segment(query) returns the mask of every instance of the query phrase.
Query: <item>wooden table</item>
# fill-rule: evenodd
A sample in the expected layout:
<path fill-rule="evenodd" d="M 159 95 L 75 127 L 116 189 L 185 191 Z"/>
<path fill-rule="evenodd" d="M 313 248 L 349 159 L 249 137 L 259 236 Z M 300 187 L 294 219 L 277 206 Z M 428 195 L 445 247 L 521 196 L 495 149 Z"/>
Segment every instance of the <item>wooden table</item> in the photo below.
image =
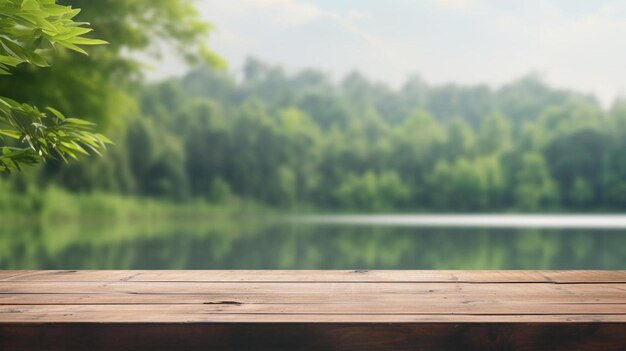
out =
<path fill-rule="evenodd" d="M 0 271 L 0 350 L 359 350 L 626 350 L 626 271 L 359 271 Z"/>

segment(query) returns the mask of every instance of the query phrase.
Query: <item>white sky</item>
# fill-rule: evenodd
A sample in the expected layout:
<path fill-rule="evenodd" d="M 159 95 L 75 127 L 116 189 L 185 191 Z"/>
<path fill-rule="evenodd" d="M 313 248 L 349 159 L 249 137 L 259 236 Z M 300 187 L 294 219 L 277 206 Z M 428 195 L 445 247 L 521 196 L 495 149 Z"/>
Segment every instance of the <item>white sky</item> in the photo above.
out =
<path fill-rule="evenodd" d="M 374 79 L 398 86 L 411 74 L 418 74 L 431 84 L 452 82 L 470 84 L 486 83 L 494 87 L 536 71 L 553 85 L 596 94 L 606 105 L 615 97 L 626 92 L 626 1 L 591 0 L 340 0 L 198 0 L 196 4 L 207 19 L 218 28 L 211 38 L 211 47 L 228 60 L 232 71 L 238 71 L 248 56 L 254 56 L 273 64 L 280 64 L 291 70 L 308 67 L 322 69 L 338 79 L 355 68 Z"/>

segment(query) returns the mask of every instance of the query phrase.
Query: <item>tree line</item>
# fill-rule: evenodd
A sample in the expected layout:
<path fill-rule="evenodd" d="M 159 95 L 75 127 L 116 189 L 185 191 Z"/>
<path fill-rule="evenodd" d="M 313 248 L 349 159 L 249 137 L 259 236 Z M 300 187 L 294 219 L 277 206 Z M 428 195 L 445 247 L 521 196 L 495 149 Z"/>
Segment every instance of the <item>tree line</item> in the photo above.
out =
<path fill-rule="evenodd" d="M 181 79 L 174 79 L 147 87 L 140 96 L 141 111 L 146 116 L 131 126 L 128 136 L 133 178 L 144 181 L 135 190 L 142 194 L 183 198 L 198 196 L 217 199 L 231 193 L 277 206 L 305 206 L 354 210 L 496 211 L 507 210 L 594 210 L 619 209 L 626 205 L 626 163 L 622 156 L 626 148 L 626 104 L 618 100 L 610 109 L 605 109 L 591 96 L 550 88 L 537 77 L 529 76 L 495 90 L 484 86 L 430 85 L 418 77 L 412 77 L 399 89 L 392 89 L 354 72 L 336 83 L 321 71 L 309 70 L 288 74 L 280 68 L 251 58 L 245 65 L 243 78 L 239 81 L 222 72 L 199 68 Z"/>
<path fill-rule="evenodd" d="M 243 78 L 239 79 L 223 71 L 200 67 L 183 77 L 141 87 L 136 94 L 138 115 L 130 121 L 108 158 L 117 159 L 114 166 L 103 172 L 91 173 L 92 165 L 74 164 L 67 168 L 49 164 L 41 171 L 40 180 L 56 182 L 75 191 L 103 190 L 180 200 L 195 198 L 219 201 L 234 195 L 274 206 L 369 211 L 414 211 L 593 210 L 622 209 L 626 204 L 626 162 L 622 156 L 626 148 L 626 104 L 618 100 L 610 109 L 605 109 L 592 97 L 569 91 L 553 89 L 532 75 L 495 90 L 484 86 L 431 85 L 414 76 L 398 89 L 392 89 L 354 72 L 337 83 L 321 71 L 309 70 L 288 74 L 280 68 L 251 58 L 245 65 Z"/>
<path fill-rule="evenodd" d="M 67 55 L 62 50 L 51 59 L 52 67 L 41 68 L 20 66 L 13 70 L 10 80 L 0 80 L 0 96 L 42 106 L 54 106 L 65 113 L 91 119 L 115 143 L 104 156 L 66 165 L 57 159 L 17 176 L 4 176 L 0 181 L 10 183 L 13 192 L 24 195 L 53 184 L 74 192 L 104 192 L 181 201 L 200 199 L 217 202 L 230 198 L 249 199 L 281 208 L 376 211 L 617 211 L 626 207 L 626 106 L 626 102 L 618 99 L 609 108 L 601 106 L 592 96 L 548 86 L 538 76 L 530 75 L 496 89 L 487 86 L 433 85 L 414 75 L 399 88 L 393 88 L 354 72 L 338 80 L 319 70 L 309 69 L 288 73 L 284 68 L 250 58 L 240 72 L 232 73 L 197 63 L 208 62 L 214 67 L 224 66 L 222 61 L 202 45 L 211 29 L 186 0 L 168 0 L 152 3 L 125 1 L 110 7 L 107 2 L 61 1 L 84 9 L 79 16 L 90 20 L 97 36 L 112 44 L 89 49 L 89 56 Z M 148 84 L 142 77 L 142 62 L 128 53 L 158 50 L 156 43 L 168 43 L 195 68 L 188 75 Z"/>

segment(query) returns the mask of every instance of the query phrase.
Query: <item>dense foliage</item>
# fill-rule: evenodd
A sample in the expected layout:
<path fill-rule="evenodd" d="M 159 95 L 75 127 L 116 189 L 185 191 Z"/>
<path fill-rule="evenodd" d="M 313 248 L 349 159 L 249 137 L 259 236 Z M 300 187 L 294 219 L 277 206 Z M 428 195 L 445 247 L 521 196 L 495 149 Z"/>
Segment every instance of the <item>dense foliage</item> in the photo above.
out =
<path fill-rule="evenodd" d="M 58 157 L 65 160 L 69 157 L 76 158 L 78 154 L 89 154 L 88 150 L 99 154 L 99 149 L 103 149 L 108 141 L 103 135 L 90 132 L 92 123 L 77 118 L 67 118 L 56 109 L 48 107 L 44 113 L 36 107 L 0 96 L 0 143 L 0 172 L 20 169 L 21 165 L 38 163 L 50 158 Z M 65 48 L 82 53 L 87 54 L 80 46 L 106 44 L 101 40 L 82 37 L 91 31 L 84 22 L 76 22 L 72 19 L 81 11 L 70 6 L 57 5 L 54 0 L 0 0 L 0 75 L 10 75 L 10 70 L 25 62 L 40 67 L 50 66 L 47 58 L 56 48 Z M 4 139 L 10 139 L 7 144 Z"/>
<path fill-rule="evenodd" d="M 548 87 L 536 77 L 530 76 L 495 90 L 482 86 L 430 85 L 416 77 L 409 79 L 403 87 L 395 90 L 353 72 L 336 84 L 321 72 L 309 70 L 289 75 L 279 68 L 251 59 L 244 68 L 244 77 L 240 82 L 225 74 L 205 69 L 196 70 L 180 80 L 172 80 L 148 87 L 142 92 L 141 107 L 146 118 L 133 123 L 128 134 L 133 177 L 145 180 L 135 191 L 140 194 L 180 198 L 195 197 L 218 198 L 229 192 L 279 206 L 305 205 L 311 207 L 356 210 L 494 211 L 511 210 L 594 210 L 620 209 L 626 207 L 626 162 L 622 155 L 626 150 L 626 105 L 618 100 L 610 110 L 603 109 L 592 97 Z M 134 150 L 153 150 L 150 155 L 135 154 Z"/>
<path fill-rule="evenodd" d="M 618 101 L 606 111 L 592 97 L 548 87 L 535 77 L 528 77 L 494 90 L 484 86 L 468 87 L 450 85 L 434 86 L 414 77 L 399 89 L 394 90 L 354 73 L 335 84 L 323 73 L 310 70 L 288 75 L 280 68 L 250 59 L 241 82 L 221 71 L 201 67 L 185 77 L 143 87 L 138 94 L 138 117 L 129 121 L 121 141 L 125 146 L 123 164 L 98 174 L 88 172 L 102 161 L 95 160 L 93 165 L 76 165 L 72 177 L 52 177 L 50 166 L 38 176 L 44 184 L 53 181 L 68 189 L 88 191 L 100 190 L 181 200 L 199 198 L 217 201 L 233 195 L 256 200 L 275 206 L 379 211 L 384 210 L 420 211 L 587 210 L 622 209 L 626 204 L 626 162 L 622 156 L 626 148 L 626 105 Z"/>
<path fill-rule="evenodd" d="M 13 68 L 10 79 L 0 79 L 0 95 L 22 102 L 36 106 L 54 106 L 56 110 L 43 113 L 33 109 L 22 111 L 38 121 L 37 126 L 47 123 L 51 132 L 71 126 L 77 132 L 86 133 L 72 124 L 76 119 L 59 120 L 57 110 L 72 116 L 79 116 L 99 125 L 117 143 L 106 160 L 96 162 L 90 168 L 73 164 L 61 167 L 59 162 L 47 162 L 44 178 L 87 177 L 86 171 L 92 174 L 110 173 L 111 169 L 125 163 L 125 145 L 119 143 L 129 121 L 138 116 L 133 94 L 141 80 L 143 67 L 148 65 L 144 57 L 157 57 L 160 49 L 172 49 L 189 63 L 207 62 L 215 66 L 223 65 L 222 61 L 206 47 L 205 40 L 211 29 L 211 25 L 201 20 L 191 0 L 120 1 L 42 0 L 0 0 L 3 27 L 0 38 L 17 37 L 14 41 L 27 51 L 16 56 L 36 65 L 20 65 Z M 104 42 L 82 37 L 92 29 L 109 44 L 90 48 L 89 55 L 70 55 L 66 49 L 82 51 L 78 45 L 92 45 Z M 86 143 L 73 150 L 56 150 L 75 153 L 94 145 Z M 36 156 L 47 145 L 34 145 L 35 154 L 29 151 L 28 156 Z M 13 20 L 19 21 L 20 26 L 9 25 Z M 88 123 L 81 123 L 81 129 L 88 127 Z M 53 47 L 54 55 L 49 53 Z M 13 133 L 7 137 L 16 137 Z"/>
<path fill-rule="evenodd" d="M 626 103 L 618 101 L 607 110 L 590 96 L 551 88 L 532 75 L 494 90 L 485 86 L 432 85 L 412 76 L 397 90 L 353 73 L 336 82 L 320 71 L 308 70 L 287 74 L 282 68 L 251 59 L 245 65 L 241 79 L 219 70 L 200 66 L 184 77 L 153 84 L 143 83 L 139 57 L 172 48 L 191 64 L 203 61 L 219 67 L 224 64 L 202 44 L 211 30 L 187 0 L 117 1 L 68 0 L 60 2 L 84 9 L 76 18 L 89 20 L 99 37 L 112 44 L 92 48 L 89 56 L 69 55 L 61 49 L 50 60 L 54 65 L 44 69 L 22 64 L 12 71 L 11 81 L 0 79 L 0 94 L 25 103 L 55 106 L 69 115 L 84 116 L 101 125 L 117 144 L 104 157 L 61 167 L 59 162 L 51 162 L 20 177 L 4 177 L 0 182 L 9 183 L 12 192 L 33 194 L 50 184 L 76 192 L 106 192 L 177 200 L 204 199 L 215 201 L 236 197 L 256 200 L 273 206 L 375 211 L 396 210 L 406 211 L 615 210 L 626 208 L 626 159 L 621 155 L 626 149 Z M 45 116 L 58 117 L 52 109 Z"/>

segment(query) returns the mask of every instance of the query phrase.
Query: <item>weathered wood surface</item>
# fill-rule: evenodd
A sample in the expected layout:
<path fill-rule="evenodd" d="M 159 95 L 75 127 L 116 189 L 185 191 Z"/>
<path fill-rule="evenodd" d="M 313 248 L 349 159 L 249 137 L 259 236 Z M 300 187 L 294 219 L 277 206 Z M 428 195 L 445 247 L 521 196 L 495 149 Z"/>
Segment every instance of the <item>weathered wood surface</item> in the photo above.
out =
<path fill-rule="evenodd" d="M 0 271 L 0 281 L 55 281 L 62 282 L 75 281 L 86 282 L 139 281 L 172 282 L 184 281 L 195 282 L 291 282 L 410 282 L 421 283 L 425 282 L 514 283 L 618 283 L 626 283 L 626 271 L 562 270 L 541 271 L 535 270 L 480 270 L 476 271 L 468 270 L 457 271 L 441 270 L 414 271 L 408 270 L 381 270 L 377 271 L 357 270 L 136 270 L 130 271 L 124 270 L 11 270 L 9 271 Z"/>
<path fill-rule="evenodd" d="M 191 350 L 200 349 L 223 350 L 586 350 L 626 350 L 626 271 L 0 271 L 0 350 Z"/>

